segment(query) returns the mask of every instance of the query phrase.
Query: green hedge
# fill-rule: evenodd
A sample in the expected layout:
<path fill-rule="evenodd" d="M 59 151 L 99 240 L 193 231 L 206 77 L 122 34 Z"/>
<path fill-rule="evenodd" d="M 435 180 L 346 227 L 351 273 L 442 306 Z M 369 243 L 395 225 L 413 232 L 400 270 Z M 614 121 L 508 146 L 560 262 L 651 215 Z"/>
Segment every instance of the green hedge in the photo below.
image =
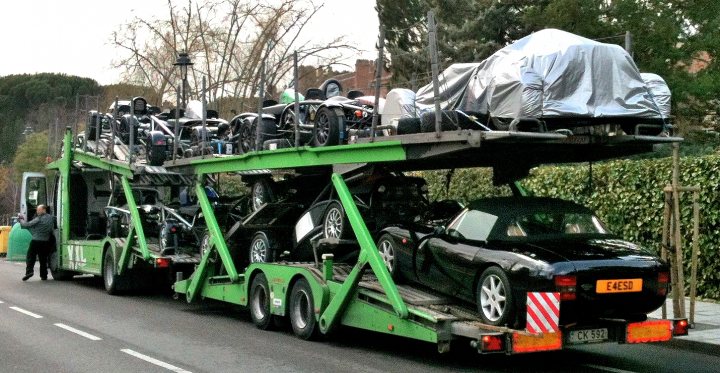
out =
<path fill-rule="evenodd" d="M 595 210 L 612 231 L 631 241 L 641 244 L 659 253 L 662 229 L 663 197 L 662 189 L 671 179 L 671 158 L 611 161 L 592 165 L 592 185 L 589 181 L 589 168 L 586 164 L 578 166 L 546 166 L 532 170 L 530 176 L 522 182 L 523 186 L 537 196 L 550 196 L 578 202 Z M 681 184 L 687 186 L 699 185 L 702 189 L 700 196 L 700 252 L 697 287 L 699 296 L 720 300 L 720 192 L 720 154 L 699 157 L 686 157 L 681 159 Z M 447 191 L 444 171 L 424 172 L 433 199 L 455 198 L 464 202 L 483 196 L 506 195 L 510 193 L 508 188 L 495 188 L 491 186 L 492 172 L 488 169 L 456 170 Z M 692 193 L 683 193 L 681 200 L 681 212 L 686 279 L 689 279 L 692 231 Z"/>

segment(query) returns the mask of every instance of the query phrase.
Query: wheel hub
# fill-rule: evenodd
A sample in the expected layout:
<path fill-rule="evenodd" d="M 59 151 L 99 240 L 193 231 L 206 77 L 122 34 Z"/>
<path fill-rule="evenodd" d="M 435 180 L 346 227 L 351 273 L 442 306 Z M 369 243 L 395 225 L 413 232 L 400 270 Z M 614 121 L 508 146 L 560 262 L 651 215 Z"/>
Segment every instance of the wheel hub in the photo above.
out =
<path fill-rule="evenodd" d="M 490 275 L 482 282 L 480 301 L 483 314 L 489 321 L 497 321 L 503 316 L 506 304 L 506 291 L 500 278 L 494 275 Z"/>

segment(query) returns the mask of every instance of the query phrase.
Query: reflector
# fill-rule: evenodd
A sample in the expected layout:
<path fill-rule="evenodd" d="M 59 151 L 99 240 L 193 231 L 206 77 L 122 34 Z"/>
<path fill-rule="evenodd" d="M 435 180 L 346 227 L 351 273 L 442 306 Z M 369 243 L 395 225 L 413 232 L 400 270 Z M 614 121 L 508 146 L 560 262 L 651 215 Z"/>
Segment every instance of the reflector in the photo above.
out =
<path fill-rule="evenodd" d="M 562 336 L 560 332 L 554 333 L 547 333 L 539 335 L 528 335 L 519 333 L 513 333 L 512 344 L 512 352 L 517 353 L 536 352 L 541 351 L 558 350 L 562 348 Z"/>
<path fill-rule="evenodd" d="M 672 326 L 670 320 L 651 320 L 649 321 L 631 323 L 627 325 L 626 340 L 627 343 L 640 343 L 666 341 L 671 339 L 672 335 Z"/>

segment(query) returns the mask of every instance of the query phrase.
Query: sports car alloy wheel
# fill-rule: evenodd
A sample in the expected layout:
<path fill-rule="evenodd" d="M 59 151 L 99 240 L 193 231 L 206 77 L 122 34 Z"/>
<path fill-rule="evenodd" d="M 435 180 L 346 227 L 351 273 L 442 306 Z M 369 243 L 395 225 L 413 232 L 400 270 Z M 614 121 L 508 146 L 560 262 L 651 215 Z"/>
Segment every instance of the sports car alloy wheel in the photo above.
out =
<path fill-rule="evenodd" d="M 481 286 L 480 295 L 480 307 L 485 318 L 493 322 L 500 320 L 504 315 L 506 307 L 506 296 L 507 290 L 504 285 L 502 280 L 495 274 L 490 274 L 484 278 Z"/>
<path fill-rule="evenodd" d="M 333 207 L 327 212 L 324 224 L 324 233 L 326 238 L 341 238 L 343 227 L 343 219 L 342 212 L 338 207 Z"/>
<path fill-rule="evenodd" d="M 317 127 L 316 134 L 316 139 L 318 143 L 323 144 L 327 143 L 330 131 L 330 119 L 323 109 L 320 113 L 317 118 L 316 129 Z"/>
<path fill-rule="evenodd" d="M 392 244 L 389 240 L 382 240 L 378 248 L 380 252 L 382 258 L 389 272 L 393 272 L 395 265 L 395 257 L 394 248 Z"/>
<path fill-rule="evenodd" d="M 267 261 L 267 252 L 268 248 L 266 243 L 264 239 L 260 238 L 256 238 L 253 242 L 251 247 L 250 260 L 251 263 L 263 263 Z"/>

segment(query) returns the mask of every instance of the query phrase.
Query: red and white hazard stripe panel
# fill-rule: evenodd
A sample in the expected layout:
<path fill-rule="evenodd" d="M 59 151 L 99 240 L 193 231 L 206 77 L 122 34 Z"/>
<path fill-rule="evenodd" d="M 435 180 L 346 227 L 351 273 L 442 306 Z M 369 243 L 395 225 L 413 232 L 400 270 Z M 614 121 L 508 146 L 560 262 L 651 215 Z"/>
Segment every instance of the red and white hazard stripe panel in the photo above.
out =
<path fill-rule="evenodd" d="M 535 334 L 544 333 L 553 333 L 559 331 L 560 296 L 559 292 L 527 292 L 527 315 L 526 330 L 531 333 Z"/>

